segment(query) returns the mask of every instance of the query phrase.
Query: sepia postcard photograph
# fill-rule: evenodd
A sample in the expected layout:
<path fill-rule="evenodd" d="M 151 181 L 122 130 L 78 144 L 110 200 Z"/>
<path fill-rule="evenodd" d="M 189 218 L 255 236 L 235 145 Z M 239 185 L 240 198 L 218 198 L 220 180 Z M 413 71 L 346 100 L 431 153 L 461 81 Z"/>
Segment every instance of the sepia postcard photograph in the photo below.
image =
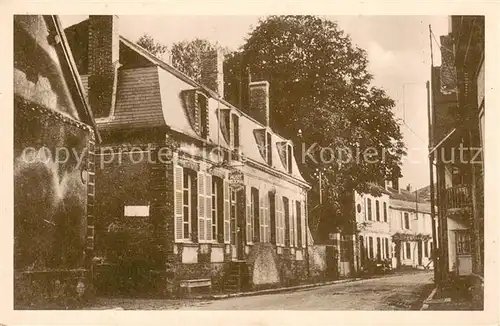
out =
<path fill-rule="evenodd" d="M 497 276 L 486 288 L 485 227 L 494 216 L 485 218 L 485 96 L 487 16 L 483 13 L 395 14 L 244 14 L 169 14 L 167 10 L 144 13 L 79 11 L 75 13 L 18 12 L 11 15 L 12 69 L 11 109 L 12 159 L 12 214 L 3 218 L 12 220 L 11 259 L 12 308 L 16 314 L 29 310 L 52 312 L 63 310 L 122 313 L 129 311 L 316 311 L 418 311 L 420 315 L 446 311 L 485 313 L 485 288 L 496 293 Z M 312 312 L 299 323 L 316 325 Z M 263 318 L 259 324 L 276 324 Z M 227 324 L 240 325 L 237 318 Z"/>

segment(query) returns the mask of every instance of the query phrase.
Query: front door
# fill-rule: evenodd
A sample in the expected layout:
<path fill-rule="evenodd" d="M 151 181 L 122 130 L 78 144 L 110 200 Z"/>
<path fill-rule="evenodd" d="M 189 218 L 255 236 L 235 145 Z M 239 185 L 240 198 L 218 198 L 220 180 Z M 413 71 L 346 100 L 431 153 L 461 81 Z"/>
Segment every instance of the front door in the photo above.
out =
<path fill-rule="evenodd" d="M 418 266 L 422 266 L 423 264 L 422 260 L 423 250 L 422 244 L 423 244 L 421 240 L 419 240 L 418 243 L 417 253 L 418 255 Z"/>
<path fill-rule="evenodd" d="M 242 232 L 244 225 L 244 221 L 241 216 L 241 211 L 238 207 L 244 203 L 241 197 L 243 193 L 242 191 L 231 189 L 230 192 L 230 214 L 231 234 L 232 256 L 233 260 L 243 260 L 243 232 Z"/>

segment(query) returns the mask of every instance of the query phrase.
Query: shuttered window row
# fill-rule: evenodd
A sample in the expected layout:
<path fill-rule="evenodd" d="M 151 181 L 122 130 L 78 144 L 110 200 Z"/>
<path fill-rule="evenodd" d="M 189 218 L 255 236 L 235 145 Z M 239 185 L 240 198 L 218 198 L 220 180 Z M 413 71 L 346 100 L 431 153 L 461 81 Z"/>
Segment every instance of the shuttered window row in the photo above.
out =
<path fill-rule="evenodd" d="M 202 242 L 214 242 L 219 240 L 227 244 L 235 244 L 236 216 L 237 212 L 236 201 L 237 196 L 231 189 L 228 182 L 203 172 L 198 172 L 179 166 L 174 167 L 174 201 L 175 223 L 175 240 L 179 242 L 187 241 Z M 261 193 L 254 188 L 254 203 L 252 203 L 252 187 L 246 187 L 245 192 L 246 201 L 245 232 L 247 244 L 251 244 L 255 241 L 266 242 L 271 242 L 271 233 L 274 232 L 274 238 L 277 246 L 305 247 L 306 242 L 305 203 L 277 195 L 270 196 L 268 192 Z M 271 222 L 271 206 L 275 209 L 275 221 Z M 216 183 L 216 178 L 221 182 L 221 188 Z M 274 199 L 274 206 L 269 202 Z M 270 229 L 274 224 L 274 230 Z M 196 237 L 194 234 L 196 227 Z"/>

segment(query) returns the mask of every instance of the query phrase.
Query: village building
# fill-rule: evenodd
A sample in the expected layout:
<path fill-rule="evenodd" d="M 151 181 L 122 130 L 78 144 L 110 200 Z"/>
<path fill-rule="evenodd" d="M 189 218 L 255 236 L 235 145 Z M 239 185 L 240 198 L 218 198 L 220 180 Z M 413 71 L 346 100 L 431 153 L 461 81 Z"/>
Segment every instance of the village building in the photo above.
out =
<path fill-rule="evenodd" d="M 58 16 L 14 15 L 14 206 L 14 308 L 33 308 L 55 304 L 72 305 L 91 294 L 91 260 L 93 256 L 94 230 L 94 148 L 100 137 L 96 132 L 92 113 L 84 98 L 82 85 L 61 25 Z"/>
<path fill-rule="evenodd" d="M 308 277 L 307 192 L 310 187 L 301 175 L 294 157 L 294 144 L 272 131 L 269 119 L 269 83 L 265 81 L 251 81 L 248 86 L 249 105 L 244 111 L 223 100 L 223 57 L 219 51 L 204 53 L 201 67 L 202 85 L 119 34 L 118 16 L 90 16 L 88 20 L 65 29 L 91 105 L 95 108 L 97 127 L 103 138 L 97 165 L 96 204 L 96 287 L 101 291 L 116 292 L 134 290 L 176 296 L 195 287 L 211 287 L 213 291 L 236 291 L 299 283 Z"/>
<path fill-rule="evenodd" d="M 437 179 L 436 197 L 439 208 L 439 221 L 442 226 L 439 231 L 440 257 L 439 271 L 440 285 L 444 287 L 461 283 L 473 289 L 474 297 L 481 305 L 483 300 L 484 250 L 484 160 L 485 82 L 484 53 L 485 27 L 484 16 L 450 16 L 449 21 L 449 34 L 441 36 L 442 50 L 442 66 L 432 68 L 432 123 L 429 127 L 433 136 L 431 154 L 436 162 Z"/>
<path fill-rule="evenodd" d="M 411 192 L 410 188 L 397 190 L 389 188 L 390 192 L 390 227 L 392 238 L 391 251 L 392 249 L 392 264 L 393 268 L 405 266 L 424 269 L 433 269 L 432 253 L 433 249 L 432 230 L 432 220 L 430 203 L 418 197 L 418 192 Z"/>
<path fill-rule="evenodd" d="M 374 264 L 380 264 L 384 261 L 391 259 L 392 255 L 391 248 L 391 229 L 390 225 L 391 221 L 389 209 L 389 194 L 383 187 L 375 186 L 372 187 L 377 187 L 380 193 L 379 197 L 368 193 L 362 194 L 355 192 L 355 217 L 358 230 L 357 239 L 357 257 L 355 257 L 360 272 L 373 268 Z"/>

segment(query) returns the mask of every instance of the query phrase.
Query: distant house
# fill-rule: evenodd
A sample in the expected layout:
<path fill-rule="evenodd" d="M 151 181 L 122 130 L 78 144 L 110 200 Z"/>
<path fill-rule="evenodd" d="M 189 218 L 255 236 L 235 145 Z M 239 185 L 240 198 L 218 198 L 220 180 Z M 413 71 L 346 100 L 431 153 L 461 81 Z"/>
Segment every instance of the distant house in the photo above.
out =
<path fill-rule="evenodd" d="M 355 194 L 355 207 L 356 221 L 359 231 L 357 235 L 357 240 L 359 251 L 357 259 L 360 270 L 367 269 L 369 265 L 369 261 L 377 261 L 379 263 L 392 257 L 391 246 L 391 230 L 390 225 L 391 221 L 389 209 L 390 205 L 389 200 L 389 192 L 381 186 L 375 186 L 379 188 L 380 196 L 374 196 L 370 194 Z"/>
<path fill-rule="evenodd" d="M 310 187 L 301 175 L 293 154 L 293 143 L 272 131 L 269 121 L 269 82 L 253 81 L 248 86 L 250 102 L 246 114 L 223 99 L 223 58 L 218 51 L 203 53 L 202 76 L 203 85 L 198 83 L 119 34 L 117 16 L 90 16 L 88 20 L 66 29 L 91 105 L 96 107 L 97 126 L 104 140 L 100 149 L 97 176 L 96 260 L 101 261 L 96 267 L 101 276 L 96 281 L 101 291 L 133 290 L 176 295 L 194 286 L 212 286 L 213 290 L 232 291 L 296 283 L 307 277 L 307 192 Z"/>
<path fill-rule="evenodd" d="M 86 296 L 91 287 L 90 280 L 91 260 L 93 256 L 94 234 L 94 146 L 100 139 L 95 127 L 92 113 L 84 97 L 82 85 L 61 25 L 57 16 L 15 15 L 14 20 L 14 278 L 14 302 L 16 308 L 48 306 L 56 302 L 65 304 L 72 300 Z"/>
<path fill-rule="evenodd" d="M 431 205 L 424 198 L 420 198 L 417 193 L 409 190 L 388 188 L 390 195 L 390 208 L 391 220 L 390 227 L 392 236 L 393 250 L 393 267 L 408 266 L 419 268 L 433 268 L 432 255 L 433 250 L 432 227 Z"/>

